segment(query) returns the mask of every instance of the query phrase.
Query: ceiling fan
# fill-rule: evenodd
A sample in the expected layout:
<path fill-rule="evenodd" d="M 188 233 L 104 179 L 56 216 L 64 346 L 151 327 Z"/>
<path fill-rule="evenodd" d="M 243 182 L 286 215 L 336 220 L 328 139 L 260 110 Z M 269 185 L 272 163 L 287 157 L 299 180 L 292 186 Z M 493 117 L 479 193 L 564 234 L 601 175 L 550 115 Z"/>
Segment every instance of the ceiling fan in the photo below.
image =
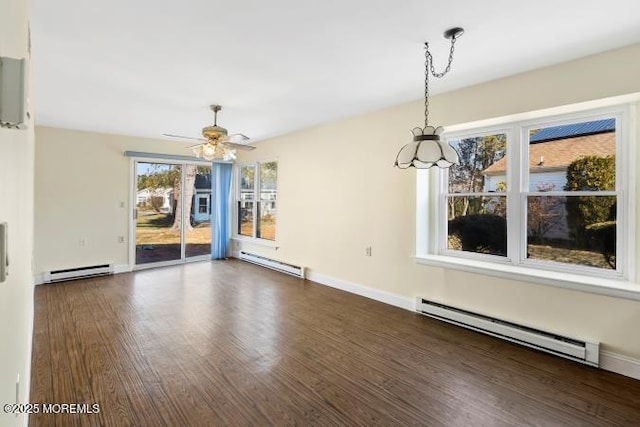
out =
<path fill-rule="evenodd" d="M 202 157 L 209 161 L 217 158 L 227 161 L 236 159 L 236 149 L 249 150 L 255 149 L 255 147 L 242 144 L 239 143 L 250 140 L 247 136 L 240 134 L 228 135 L 228 130 L 217 125 L 217 114 L 223 107 L 219 105 L 211 105 L 210 108 L 214 113 L 214 124 L 211 126 L 207 126 L 202 129 L 202 134 L 204 138 L 199 138 L 170 134 L 163 134 L 163 136 L 175 138 L 197 140 L 203 142 L 189 147 L 197 157 Z"/>

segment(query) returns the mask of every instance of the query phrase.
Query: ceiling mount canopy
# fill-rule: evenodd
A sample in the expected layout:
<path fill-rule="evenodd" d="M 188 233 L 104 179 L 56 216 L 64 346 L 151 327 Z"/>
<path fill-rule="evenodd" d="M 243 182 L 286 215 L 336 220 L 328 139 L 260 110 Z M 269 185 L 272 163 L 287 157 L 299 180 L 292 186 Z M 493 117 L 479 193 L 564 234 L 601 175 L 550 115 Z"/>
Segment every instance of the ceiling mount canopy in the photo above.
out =
<path fill-rule="evenodd" d="M 463 28 L 456 27 L 446 30 L 443 37 L 451 40 L 451 44 L 447 66 L 442 72 L 436 72 L 428 42 L 425 42 L 425 118 L 424 128 L 416 127 L 412 129 L 413 141 L 403 146 L 396 157 L 395 166 L 402 169 L 413 167 L 421 169 L 427 169 L 435 165 L 441 168 L 447 168 L 458 163 L 458 155 L 452 147 L 440 141 L 440 136 L 444 130 L 440 125 L 436 127 L 429 125 L 429 76 L 440 78 L 444 77 L 451 69 L 456 41 L 464 32 Z"/>

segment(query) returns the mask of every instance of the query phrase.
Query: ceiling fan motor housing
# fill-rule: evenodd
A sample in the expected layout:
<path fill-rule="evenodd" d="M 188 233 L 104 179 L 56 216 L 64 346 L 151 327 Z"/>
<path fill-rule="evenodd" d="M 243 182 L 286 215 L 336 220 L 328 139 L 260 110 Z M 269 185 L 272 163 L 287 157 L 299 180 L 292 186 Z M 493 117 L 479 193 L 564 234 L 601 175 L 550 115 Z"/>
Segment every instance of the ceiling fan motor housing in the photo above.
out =
<path fill-rule="evenodd" d="M 202 129 L 202 134 L 206 139 L 211 140 L 218 140 L 227 136 L 228 132 L 225 128 L 215 125 L 211 126 L 207 126 Z"/>

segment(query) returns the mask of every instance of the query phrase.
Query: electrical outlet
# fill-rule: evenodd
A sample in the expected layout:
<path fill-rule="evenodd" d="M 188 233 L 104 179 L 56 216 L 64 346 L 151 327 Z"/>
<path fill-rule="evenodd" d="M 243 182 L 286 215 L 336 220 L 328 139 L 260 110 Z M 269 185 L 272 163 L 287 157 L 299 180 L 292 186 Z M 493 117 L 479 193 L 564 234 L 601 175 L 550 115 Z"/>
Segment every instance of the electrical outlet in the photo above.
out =
<path fill-rule="evenodd" d="M 118 236 L 118 242 L 121 243 L 125 243 L 125 239 L 124 236 Z"/>
<path fill-rule="evenodd" d="M 372 257 L 372 248 L 373 247 L 369 246 L 365 248 L 365 255 L 370 257 L 371 255 Z"/>
<path fill-rule="evenodd" d="M 79 242 L 79 246 L 83 247 L 86 246 L 86 238 L 82 237 L 80 237 Z"/>
<path fill-rule="evenodd" d="M 120 208 L 124 208 L 125 207 L 125 203 L 124 201 L 120 201 L 119 206 Z"/>

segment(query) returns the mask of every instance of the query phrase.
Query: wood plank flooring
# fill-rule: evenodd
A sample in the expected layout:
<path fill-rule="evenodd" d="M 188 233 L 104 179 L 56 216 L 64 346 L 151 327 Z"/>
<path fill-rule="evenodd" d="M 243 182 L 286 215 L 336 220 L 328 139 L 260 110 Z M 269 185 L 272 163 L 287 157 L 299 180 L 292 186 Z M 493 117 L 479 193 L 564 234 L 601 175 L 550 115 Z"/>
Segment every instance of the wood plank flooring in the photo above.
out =
<path fill-rule="evenodd" d="M 31 403 L 99 403 L 98 414 L 31 414 L 30 426 L 101 426 L 346 425 L 507 426 L 535 425 L 608 426 L 640 426 L 640 381 L 598 370 L 427 318 L 404 310 L 239 261 L 232 260 L 197 263 L 37 287 L 35 294 L 35 325 L 32 370 Z"/>

